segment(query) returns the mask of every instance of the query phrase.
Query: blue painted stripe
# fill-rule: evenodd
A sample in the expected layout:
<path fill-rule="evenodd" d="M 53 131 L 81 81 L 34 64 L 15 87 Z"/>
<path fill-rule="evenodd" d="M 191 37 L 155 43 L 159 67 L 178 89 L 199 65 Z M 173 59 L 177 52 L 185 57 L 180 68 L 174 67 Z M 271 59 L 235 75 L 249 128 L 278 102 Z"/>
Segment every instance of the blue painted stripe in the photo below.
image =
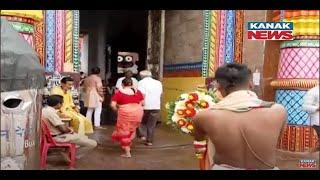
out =
<path fill-rule="evenodd" d="M 183 70 L 187 70 L 200 69 L 201 71 L 202 66 L 202 62 L 198 62 L 194 63 L 183 63 L 179 64 L 165 65 L 164 68 L 165 71 Z"/>
<path fill-rule="evenodd" d="M 226 31 L 225 48 L 225 63 L 232 63 L 234 60 L 234 49 L 235 25 L 235 10 L 227 10 L 226 13 Z"/>
<path fill-rule="evenodd" d="M 54 66 L 55 46 L 55 10 L 48 10 L 47 9 L 45 18 L 46 32 L 46 54 L 45 62 L 46 66 L 45 65 L 46 72 L 54 72 L 54 70 L 55 64 Z"/>
<path fill-rule="evenodd" d="M 283 105 L 286 109 L 288 114 L 288 124 L 301 125 L 310 125 L 310 119 L 308 113 L 302 110 L 303 99 L 306 93 L 306 91 L 294 90 L 277 90 L 276 93 L 276 102 Z"/>

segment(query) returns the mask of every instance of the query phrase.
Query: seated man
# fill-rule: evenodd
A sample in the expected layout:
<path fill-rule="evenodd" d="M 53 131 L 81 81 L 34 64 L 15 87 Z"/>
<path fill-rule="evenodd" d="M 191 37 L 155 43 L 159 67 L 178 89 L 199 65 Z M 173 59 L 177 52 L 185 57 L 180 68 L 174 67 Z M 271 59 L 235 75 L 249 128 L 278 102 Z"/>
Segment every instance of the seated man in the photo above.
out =
<path fill-rule="evenodd" d="M 43 119 L 48 122 L 47 123 L 49 127 L 51 133 L 54 139 L 58 142 L 69 142 L 74 143 L 79 146 L 80 146 L 78 150 L 77 151 L 77 158 L 81 158 L 84 154 L 90 150 L 91 150 L 97 146 L 97 142 L 94 140 L 90 139 L 86 136 L 84 135 L 80 135 L 74 132 L 64 124 L 58 115 L 57 112 L 61 107 L 63 103 L 63 97 L 59 95 L 52 95 L 47 98 L 47 102 L 48 106 L 44 107 L 42 110 L 42 119 Z"/>
<path fill-rule="evenodd" d="M 64 117 L 68 117 L 72 119 L 71 124 L 71 125 L 76 132 L 81 135 L 89 134 L 93 133 L 93 129 L 92 122 L 88 119 L 82 115 L 80 113 L 78 108 L 74 105 L 72 97 L 71 91 L 70 91 L 73 85 L 73 79 L 70 77 L 63 77 L 61 81 L 61 86 L 57 86 L 53 88 L 52 89 L 50 94 L 53 95 L 58 95 L 63 96 L 63 104 L 60 110 L 61 110 L 61 115 Z"/>
<path fill-rule="evenodd" d="M 251 72 L 246 66 L 237 64 L 229 64 L 217 69 L 215 75 L 216 85 L 221 94 L 224 98 L 214 106 L 211 110 L 203 111 L 197 114 L 194 119 L 194 130 L 193 134 L 195 139 L 194 144 L 196 150 L 196 154 L 202 161 L 202 169 L 275 169 L 276 161 L 276 148 L 278 140 L 285 125 L 287 117 L 286 111 L 283 106 L 269 102 L 265 102 L 259 99 L 255 93 L 249 90 L 251 86 L 252 76 Z"/>

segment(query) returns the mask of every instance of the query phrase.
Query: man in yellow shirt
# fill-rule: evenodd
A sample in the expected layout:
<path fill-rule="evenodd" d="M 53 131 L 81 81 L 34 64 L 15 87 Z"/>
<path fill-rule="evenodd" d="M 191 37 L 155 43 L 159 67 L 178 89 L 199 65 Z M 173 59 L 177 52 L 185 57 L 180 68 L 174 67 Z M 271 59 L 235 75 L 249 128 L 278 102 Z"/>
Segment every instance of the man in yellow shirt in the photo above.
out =
<path fill-rule="evenodd" d="M 63 96 L 63 101 L 64 101 L 62 106 L 60 112 L 62 116 L 71 118 L 72 119 L 71 124 L 72 128 L 79 134 L 82 135 L 94 133 L 93 132 L 92 122 L 88 119 L 82 115 L 80 114 L 80 110 L 74 105 L 72 97 L 71 91 L 73 84 L 73 79 L 70 77 L 63 77 L 61 81 L 61 85 L 55 87 L 51 89 L 51 95 L 59 95 Z"/>

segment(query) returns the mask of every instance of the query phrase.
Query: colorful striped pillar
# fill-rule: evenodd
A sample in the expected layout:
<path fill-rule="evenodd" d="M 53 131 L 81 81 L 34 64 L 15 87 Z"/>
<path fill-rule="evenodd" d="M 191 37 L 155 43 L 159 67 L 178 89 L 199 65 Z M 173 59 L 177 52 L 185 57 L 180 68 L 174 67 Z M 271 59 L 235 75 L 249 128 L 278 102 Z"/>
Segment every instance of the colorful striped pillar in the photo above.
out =
<path fill-rule="evenodd" d="M 46 53 L 45 62 L 46 72 L 79 72 L 80 67 L 79 50 L 79 28 L 80 15 L 79 10 L 45 10 L 45 35 L 46 39 L 45 43 Z"/>
<path fill-rule="evenodd" d="M 216 69 L 226 63 L 231 63 L 233 62 L 242 63 L 243 36 L 243 23 L 244 15 L 243 10 L 205 10 L 204 13 L 204 30 L 202 70 L 202 77 L 213 77 Z"/>
<path fill-rule="evenodd" d="M 271 82 L 271 86 L 276 87 L 276 102 L 284 105 L 288 113 L 288 126 L 285 132 L 285 134 L 280 141 L 278 147 L 282 149 L 293 151 L 307 151 L 311 148 L 315 147 L 317 139 L 316 135 L 310 124 L 309 115 L 302 110 L 303 99 L 308 89 L 314 87 L 318 82 L 319 77 L 319 11 L 280 11 L 274 11 L 275 16 L 274 21 L 294 22 L 294 30 L 293 34 L 295 40 L 291 41 L 284 41 L 281 43 L 280 58 L 277 76 L 277 80 Z M 316 36 L 318 39 L 315 40 Z"/>

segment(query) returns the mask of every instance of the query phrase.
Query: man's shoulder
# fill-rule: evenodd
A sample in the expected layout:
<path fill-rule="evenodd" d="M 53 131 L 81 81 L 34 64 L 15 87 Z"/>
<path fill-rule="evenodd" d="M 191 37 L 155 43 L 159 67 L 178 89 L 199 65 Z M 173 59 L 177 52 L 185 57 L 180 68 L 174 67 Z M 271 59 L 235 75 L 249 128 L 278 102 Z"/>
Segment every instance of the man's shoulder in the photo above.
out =
<path fill-rule="evenodd" d="M 45 118 L 46 117 L 56 114 L 56 110 L 53 108 L 49 106 L 46 106 L 42 108 L 42 114 Z"/>
<path fill-rule="evenodd" d="M 50 111 L 51 109 L 51 107 L 49 106 L 44 106 L 42 109 L 42 111 Z"/>
<path fill-rule="evenodd" d="M 59 86 L 54 86 L 54 88 L 53 86 L 51 90 L 53 91 L 54 90 L 59 90 Z"/>
<path fill-rule="evenodd" d="M 148 81 L 145 77 L 143 80 L 142 78 L 139 82 L 138 80 L 139 85 L 142 84 L 149 82 Z"/>
<path fill-rule="evenodd" d="M 205 110 L 203 111 L 202 111 L 196 114 L 195 118 L 193 119 L 196 120 L 201 120 L 199 121 L 204 120 L 206 120 L 210 118 L 211 119 L 217 116 L 217 113 L 214 112 L 217 111 L 219 114 L 219 111 L 218 110 Z"/>
<path fill-rule="evenodd" d="M 274 111 L 281 113 L 286 113 L 287 112 L 286 108 L 282 105 L 277 103 L 274 103 L 270 108 Z"/>
<path fill-rule="evenodd" d="M 61 93 L 62 92 L 62 88 L 60 86 L 56 86 L 52 88 L 51 91 L 53 93 Z"/>
<path fill-rule="evenodd" d="M 149 81 L 159 85 L 162 85 L 161 81 L 158 80 L 153 78 L 149 78 Z"/>

